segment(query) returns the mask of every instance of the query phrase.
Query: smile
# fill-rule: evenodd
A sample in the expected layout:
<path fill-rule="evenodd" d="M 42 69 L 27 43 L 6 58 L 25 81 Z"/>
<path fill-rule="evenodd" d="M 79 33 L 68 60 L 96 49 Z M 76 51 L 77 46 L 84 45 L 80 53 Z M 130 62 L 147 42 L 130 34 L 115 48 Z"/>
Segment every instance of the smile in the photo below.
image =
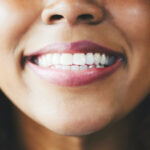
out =
<path fill-rule="evenodd" d="M 46 46 L 46 47 L 24 57 L 26 63 L 29 68 L 34 71 L 37 76 L 46 81 L 49 83 L 55 84 L 61 86 L 79 86 L 88 84 L 107 77 L 114 73 L 121 65 L 124 60 L 124 55 L 122 54 L 101 46 L 97 44 L 90 41 L 78 41 L 80 42 L 70 43 L 57 43 L 52 45 Z"/>

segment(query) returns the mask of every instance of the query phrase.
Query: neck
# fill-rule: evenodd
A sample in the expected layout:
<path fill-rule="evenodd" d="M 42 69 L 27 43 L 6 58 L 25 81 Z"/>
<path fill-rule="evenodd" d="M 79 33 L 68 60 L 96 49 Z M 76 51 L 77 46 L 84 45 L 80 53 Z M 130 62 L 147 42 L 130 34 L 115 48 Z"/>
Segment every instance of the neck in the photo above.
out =
<path fill-rule="evenodd" d="M 55 150 L 53 149 L 60 150 L 100 150 L 124 150 L 133 149 L 135 143 L 133 140 L 134 131 L 133 128 L 134 123 L 135 123 L 133 115 L 127 117 L 114 124 L 110 125 L 104 129 L 95 133 L 88 135 L 80 137 L 75 137 L 59 135 L 43 127 L 26 116 L 19 111 L 17 110 L 16 112 L 18 124 L 18 127 L 20 130 L 21 135 L 19 135 L 21 138 L 24 144 L 28 150 Z"/>

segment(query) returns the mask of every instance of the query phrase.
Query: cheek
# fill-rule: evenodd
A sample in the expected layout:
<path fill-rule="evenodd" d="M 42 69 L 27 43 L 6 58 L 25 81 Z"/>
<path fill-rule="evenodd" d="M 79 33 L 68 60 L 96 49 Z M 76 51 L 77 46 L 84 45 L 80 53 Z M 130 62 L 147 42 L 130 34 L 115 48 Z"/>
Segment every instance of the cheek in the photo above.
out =
<path fill-rule="evenodd" d="M 110 14 L 112 23 L 118 28 L 126 39 L 131 48 L 130 50 L 127 50 L 128 60 L 128 73 L 125 75 L 128 77 L 126 81 L 126 87 L 128 87 L 126 95 L 128 94 L 128 101 L 126 101 L 126 106 L 124 109 L 128 111 L 127 109 L 131 108 L 141 100 L 144 96 L 145 95 L 150 92 L 150 71 L 149 67 L 150 61 L 150 49 L 149 51 L 150 43 L 150 29 L 149 31 L 150 23 L 150 1 L 142 0 L 136 1 L 138 0 L 132 0 L 131 2 L 119 1 L 115 0 L 119 3 L 110 3 L 108 10 L 110 10 L 109 14 Z"/>
<path fill-rule="evenodd" d="M 150 59 L 150 49 L 149 51 L 150 43 L 150 29 L 149 31 L 150 23 L 150 1 L 142 0 L 137 2 L 137 0 L 133 0 L 130 4 L 121 2 L 119 3 L 123 3 L 121 7 L 121 5 L 115 5 L 115 7 L 109 8 L 111 12 L 110 13 L 112 16 L 112 20 L 115 25 L 119 28 L 122 33 L 125 38 L 126 36 L 127 41 L 130 46 L 131 49 L 127 52 L 129 65 L 128 64 L 129 73 L 130 71 L 130 76 L 129 83 L 134 83 L 138 81 L 139 80 L 138 84 L 142 83 L 146 85 L 150 84 L 150 71 L 149 67 Z M 114 4 L 109 4 L 112 5 Z"/>
<path fill-rule="evenodd" d="M 5 3 L 4 1 L 1 1 L 0 4 L 0 30 L 1 28 L 0 37 L 0 45 L 2 46 L 5 44 L 8 48 L 8 46 L 12 47 L 12 44 L 17 44 L 18 41 L 21 37 L 27 30 L 30 26 L 36 20 L 39 13 L 39 10 L 36 10 L 36 7 L 34 8 L 35 10 L 34 10 L 30 8 L 24 9 L 24 10 L 13 5 L 8 3 L 9 2 Z"/>
<path fill-rule="evenodd" d="M 142 2 L 138 2 L 135 0 L 132 1 L 134 2 L 130 2 L 131 4 L 126 3 L 128 4 L 119 5 L 115 7 L 110 8 L 112 16 L 114 22 L 120 30 L 122 30 L 125 35 L 132 41 L 133 40 L 143 40 L 148 41 L 150 38 L 150 29 L 149 31 L 150 24 L 150 2 L 148 2 L 149 4 L 146 4 L 145 0 L 141 1 Z"/>
<path fill-rule="evenodd" d="M 21 2 L 23 0 L 18 0 L 18 2 L 15 0 L 0 0 L 0 57 L 1 55 L 0 62 L 0 68 L 1 72 L 0 77 L 0 88 L 5 91 L 8 91 L 8 96 L 9 96 L 13 99 L 17 99 L 15 98 L 20 96 L 13 94 L 16 92 L 15 88 L 17 88 L 17 93 L 18 91 L 21 95 L 25 94 L 22 92 L 27 90 L 22 88 L 24 88 L 24 83 L 21 76 L 20 66 L 19 61 L 19 57 L 18 53 L 16 47 L 20 41 L 22 36 L 34 22 L 38 17 L 39 11 L 40 11 L 40 7 L 36 7 L 36 4 L 33 11 L 27 4 L 23 11 L 21 7 L 20 9 L 21 4 L 17 3 L 20 1 Z M 29 0 L 25 1 L 22 2 L 28 2 Z"/>

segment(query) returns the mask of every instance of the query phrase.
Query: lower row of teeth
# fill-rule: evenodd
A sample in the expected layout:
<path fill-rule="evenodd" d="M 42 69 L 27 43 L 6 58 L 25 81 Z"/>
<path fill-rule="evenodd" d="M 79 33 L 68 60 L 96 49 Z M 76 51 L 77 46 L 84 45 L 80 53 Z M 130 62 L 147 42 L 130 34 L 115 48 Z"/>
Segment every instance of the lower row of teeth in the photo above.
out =
<path fill-rule="evenodd" d="M 85 70 L 95 68 L 104 68 L 104 66 L 100 65 L 83 65 L 79 66 L 75 65 L 70 66 L 58 65 L 52 65 L 54 66 L 49 66 L 49 68 L 54 69 L 58 69 L 67 70 L 76 71 L 81 70 Z"/>
<path fill-rule="evenodd" d="M 53 69 L 74 70 L 72 71 L 81 70 L 85 70 L 93 68 L 102 68 L 107 67 L 114 64 L 116 60 L 117 59 L 113 56 L 108 56 L 104 53 L 105 54 L 95 53 L 88 53 L 86 54 L 82 53 L 78 53 L 72 54 L 66 53 L 58 54 L 60 53 L 56 53 L 52 54 L 47 54 L 40 56 L 34 60 L 36 64 L 37 64 L 42 67 L 49 67 Z"/>

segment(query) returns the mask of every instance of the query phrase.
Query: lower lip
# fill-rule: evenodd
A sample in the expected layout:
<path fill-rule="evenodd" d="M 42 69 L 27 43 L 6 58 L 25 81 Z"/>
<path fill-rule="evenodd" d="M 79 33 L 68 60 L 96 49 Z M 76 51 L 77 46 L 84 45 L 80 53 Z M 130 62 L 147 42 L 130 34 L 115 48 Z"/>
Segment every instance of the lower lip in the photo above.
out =
<path fill-rule="evenodd" d="M 54 84 L 60 86 L 69 86 L 71 87 L 76 86 L 80 86 L 92 83 L 97 81 L 102 80 L 111 75 L 121 66 L 122 62 L 122 60 L 120 59 L 116 61 L 116 63 L 111 66 L 104 68 L 94 68 L 85 70 L 73 71 L 68 70 L 54 69 L 41 67 L 29 61 L 27 62 L 27 66 L 32 70 L 34 71 L 37 76 L 38 76 L 43 80 L 51 84 Z"/>

